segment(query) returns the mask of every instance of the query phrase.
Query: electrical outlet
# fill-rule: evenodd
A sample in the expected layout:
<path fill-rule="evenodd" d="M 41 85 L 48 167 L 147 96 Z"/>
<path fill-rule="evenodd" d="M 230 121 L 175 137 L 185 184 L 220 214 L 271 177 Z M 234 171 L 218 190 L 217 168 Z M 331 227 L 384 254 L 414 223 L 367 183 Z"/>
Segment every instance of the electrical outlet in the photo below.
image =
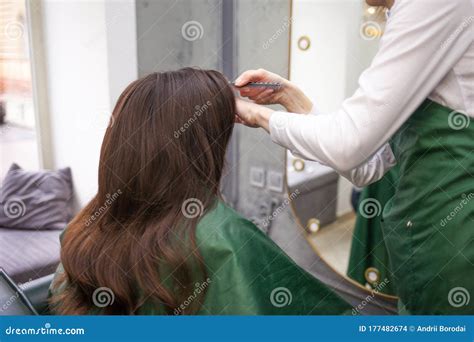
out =
<path fill-rule="evenodd" d="M 284 188 L 284 177 L 282 172 L 273 171 L 269 171 L 267 177 L 267 185 L 268 189 L 275 192 L 282 193 Z"/>

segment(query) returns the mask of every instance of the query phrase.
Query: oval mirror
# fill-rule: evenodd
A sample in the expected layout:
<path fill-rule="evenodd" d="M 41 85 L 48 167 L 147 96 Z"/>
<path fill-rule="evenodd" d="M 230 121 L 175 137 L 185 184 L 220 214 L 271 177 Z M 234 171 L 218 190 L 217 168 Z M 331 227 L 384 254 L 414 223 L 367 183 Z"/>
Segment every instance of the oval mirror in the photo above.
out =
<path fill-rule="evenodd" d="M 316 162 L 306 160 L 287 152 L 286 165 L 288 195 L 291 200 L 291 205 L 296 220 L 304 231 L 307 241 L 318 255 L 336 272 L 358 287 L 395 304 L 397 299 L 394 295 L 394 283 L 390 276 L 389 262 L 380 227 L 381 211 L 386 200 L 391 196 L 393 182 L 390 173 L 381 181 L 364 189 L 357 189 L 331 169 Z M 350 97 L 357 88 L 358 78 L 362 71 L 369 66 L 378 49 L 379 39 L 383 31 L 386 13 L 380 9 L 366 6 L 365 1 L 336 1 L 292 0 L 292 26 L 290 50 L 290 77 L 314 102 L 319 111 L 329 113 L 338 109 L 346 98 Z M 306 37 L 311 43 L 311 49 L 301 49 L 301 37 Z M 290 197 L 296 192 L 298 196 Z"/>

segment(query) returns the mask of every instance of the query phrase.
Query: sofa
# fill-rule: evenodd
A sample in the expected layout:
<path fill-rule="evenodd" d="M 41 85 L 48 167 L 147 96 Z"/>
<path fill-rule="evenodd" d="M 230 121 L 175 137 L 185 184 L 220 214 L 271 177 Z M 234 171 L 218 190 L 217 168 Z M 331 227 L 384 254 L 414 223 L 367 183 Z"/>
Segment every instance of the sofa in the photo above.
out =
<path fill-rule="evenodd" d="M 54 273 L 60 259 L 60 236 L 72 216 L 72 180 L 70 168 L 53 171 L 44 170 L 38 171 L 25 171 L 19 166 L 13 163 L 3 181 L 0 191 L 0 266 L 16 283 L 25 283 Z"/>

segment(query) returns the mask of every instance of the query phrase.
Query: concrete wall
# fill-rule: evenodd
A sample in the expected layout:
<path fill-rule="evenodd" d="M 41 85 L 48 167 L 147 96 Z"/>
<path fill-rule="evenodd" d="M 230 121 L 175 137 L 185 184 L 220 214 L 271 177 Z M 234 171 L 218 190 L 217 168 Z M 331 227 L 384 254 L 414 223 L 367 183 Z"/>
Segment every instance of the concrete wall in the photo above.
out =
<path fill-rule="evenodd" d="M 236 2 L 236 35 L 237 39 L 236 64 L 237 74 L 249 69 L 264 68 L 288 78 L 289 58 L 289 45 L 290 1 L 286 0 L 262 1 L 255 1 L 245 0 Z M 272 142 L 270 136 L 261 129 L 253 129 L 238 125 L 236 129 L 239 143 L 239 194 L 238 209 L 246 216 L 258 220 L 270 215 L 280 204 L 284 197 L 284 193 L 270 190 L 268 180 L 269 172 L 278 173 L 284 176 L 285 164 L 285 150 Z M 251 168 L 257 168 L 263 170 L 265 177 L 265 184 L 262 189 L 251 185 Z"/>
<path fill-rule="evenodd" d="M 165 0 L 158 1 L 142 0 L 136 0 L 137 26 L 138 62 L 139 75 L 142 76 L 155 71 L 164 71 L 173 70 L 188 66 L 197 66 L 204 69 L 220 69 L 222 64 L 220 59 L 221 51 L 221 13 L 222 5 L 220 0 L 179 0 L 175 1 Z"/>

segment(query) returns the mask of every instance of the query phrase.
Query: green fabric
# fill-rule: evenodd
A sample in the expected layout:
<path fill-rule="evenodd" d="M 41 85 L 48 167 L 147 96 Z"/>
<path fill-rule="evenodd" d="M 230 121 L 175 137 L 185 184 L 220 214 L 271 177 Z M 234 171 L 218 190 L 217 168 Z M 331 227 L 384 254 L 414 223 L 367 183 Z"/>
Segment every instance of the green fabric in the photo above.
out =
<path fill-rule="evenodd" d="M 208 279 L 196 280 L 194 289 L 190 289 L 188 300 L 181 304 L 181 310 L 197 302 L 201 303 L 198 314 L 203 315 L 327 315 L 348 314 L 353 308 L 319 281 L 298 266 L 271 240 L 253 224 L 219 201 L 214 208 L 207 212 L 199 222 L 196 231 L 196 242 L 205 263 Z M 163 314 L 162 308 L 153 306 L 148 303 L 138 313 L 144 315 Z M 179 307 L 175 314 L 180 314 Z"/>
<path fill-rule="evenodd" d="M 407 311 L 412 314 L 474 314 L 474 123 L 472 119 L 434 102 L 427 100 L 400 129 L 390 143 L 400 168 L 400 175 L 394 197 L 389 201 L 384 209 L 383 232 L 391 263 L 391 269 L 394 275 L 396 290 Z"/>
<path fill-rule="evenodd" d="M 351 309 L 350 305 L 343 301 L 326 286 L 298 266 L 271 240 L 252 223 L 244 219 L 227 206 L 220 202 L 214 210 L 203 218 L 197 227 L 197 239 L 212 282 L 209 287 L 201 312 L 203 314 L 261 314 L 265 315 L 276 314 L 282 315 L 295 314 L 339 314 Z"/>
<path fill-rule="evenodd" d="M 381 223 L 382 215 L 382 209 L 395 192 L 395 183 L 398 176 L 398 167 L 396 166 L 389 171 L 381 180 L 364 188 L 361 192 L 351 247 L 351 250 L 347 275 L 359 283 L 376 290 L 381 293 L 394 295 L 394 283 L 389 268 L 389 258 L 382 231 Z M 377 281 L 372 281 L 366 277 L 366 270 L 375 269 L 380 273 Z M 369 211 L 372 204 L 373 211 Z"/>

